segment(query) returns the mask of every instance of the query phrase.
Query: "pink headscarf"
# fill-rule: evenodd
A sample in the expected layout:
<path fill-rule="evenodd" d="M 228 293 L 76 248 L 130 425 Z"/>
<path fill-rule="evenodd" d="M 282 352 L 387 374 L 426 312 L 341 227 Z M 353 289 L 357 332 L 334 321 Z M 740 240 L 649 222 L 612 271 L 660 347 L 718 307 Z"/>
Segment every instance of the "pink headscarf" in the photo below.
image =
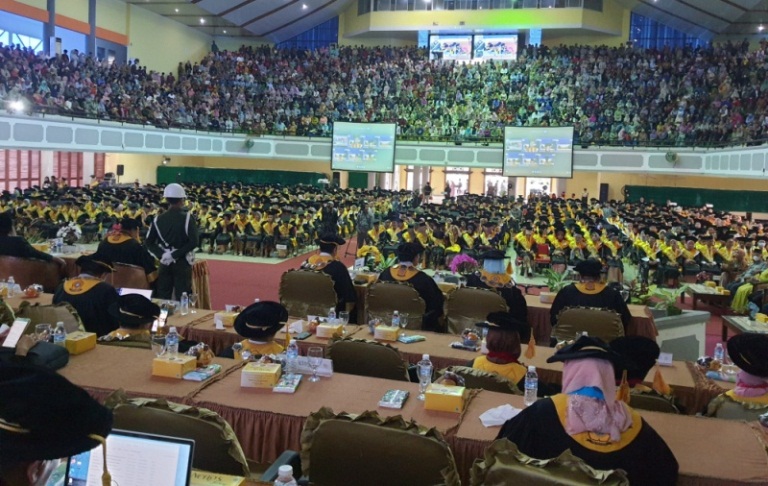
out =
<path fill-rule="evenodd" d="M 756 376 L 748 373 L 744 371 L 740 371 L 737 375 L 737 383 L 734 389 L 735 395 L 749 398 L 762 396 L 768 393 L 768 379 Z"/>
<path fill-rule="evenodd" d="M 566 431 L 569 435 L 573 435 L 585 432 L 592 432 L 603 435 L 609 434 L 612 442 L 620 441 L 621 433 L 632 425 L 632 418 L 625 403 L 616 399 L 616 387 L 613 366 L 609 361 L 595 358 L 582 359 L 565 361 L 563 369 L 563 393 L 569 394 L 566 421 Z M 604 399 L 595 398 L 571 393 L 586 387 L 594 387 L 603 391 Z"/>

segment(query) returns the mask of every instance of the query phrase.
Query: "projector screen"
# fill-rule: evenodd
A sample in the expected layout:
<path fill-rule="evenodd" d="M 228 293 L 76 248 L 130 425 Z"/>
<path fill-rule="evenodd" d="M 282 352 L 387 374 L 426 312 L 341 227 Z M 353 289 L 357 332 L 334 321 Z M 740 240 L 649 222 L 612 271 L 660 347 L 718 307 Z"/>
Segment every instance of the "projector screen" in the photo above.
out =
<path fill-rule="evenodd" d="M 394 172 L 396 124 L 335 122 L 333 126 L 332 147 L 332 170 L 337 171 Z"/>
<path fill-rule="evenodd" d="M 472 56 L 472 35 L 430 35 L 430 59 L 457 60 L 470 60 Z"/>
<path fill-rule="evenodd" d="M 503 164 L 503 176 L 572 178 L 573 173 L 573 127 L 513 127 L 507 126 L 504 133 Z"/>
<path fill-rule="evenodd" d="M 484 60 L 516 60 L 518 47 L 518 35 L 474 35 L 474 58 Z"/>

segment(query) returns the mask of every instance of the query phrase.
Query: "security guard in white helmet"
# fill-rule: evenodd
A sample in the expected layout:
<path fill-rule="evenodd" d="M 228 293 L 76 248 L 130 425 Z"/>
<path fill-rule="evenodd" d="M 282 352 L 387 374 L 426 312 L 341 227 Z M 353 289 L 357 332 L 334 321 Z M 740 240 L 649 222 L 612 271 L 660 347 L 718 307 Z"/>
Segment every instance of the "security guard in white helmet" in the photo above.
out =
<path fill-rule="evenodd" d="M 175 290 L 175 298 L 179 300 L 183 292 L 192 293 L 192 265 L 194 261 L 194 250 L 198 244 L 198 229 L 194 218 L 187 212 L 183 208 L 186 195 L 184 188 L 179 184 L 171 183 L 164 189 L 164 196 L 170 208 L 154 220 L 147 235 L 146 244 L 149 251 L 159 259 L 161 263 L 157 281 L 157 297 L 161 299 L 173 299 Z"/>

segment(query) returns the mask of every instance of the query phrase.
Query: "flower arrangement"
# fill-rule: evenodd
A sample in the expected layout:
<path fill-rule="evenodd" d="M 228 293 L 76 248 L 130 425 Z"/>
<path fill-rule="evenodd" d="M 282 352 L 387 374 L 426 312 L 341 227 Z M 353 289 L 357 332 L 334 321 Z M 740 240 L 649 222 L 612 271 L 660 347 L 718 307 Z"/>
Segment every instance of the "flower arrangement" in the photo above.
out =
<path fill-rule="evenodd" d="M 62 239 L 65 244 L 69 245 L 73 245 L 79 240 L 82 235 L 82 231 L 80 227 L 74 222 L 70 222 L 65 226 L 61 227 L 57 232 L 57 237 Z"/>
<path fill-rule="evenodd" d="M 450 268 L 453 273 L 457 273 L 466 275 L 474 272 L 479 269 L 479 263 L 473 258 L 468 255 L 464 254 L 459 254 L 451 261 Z"/>

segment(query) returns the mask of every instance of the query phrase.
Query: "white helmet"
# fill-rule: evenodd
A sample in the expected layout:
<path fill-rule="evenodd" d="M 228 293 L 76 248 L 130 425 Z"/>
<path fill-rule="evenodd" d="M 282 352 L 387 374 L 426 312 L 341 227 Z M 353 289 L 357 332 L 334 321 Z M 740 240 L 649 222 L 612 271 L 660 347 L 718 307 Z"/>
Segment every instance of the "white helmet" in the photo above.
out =
<path fill-rule="evenodd" d="M 164 190 L 163 196 L 166 198 L 186 198 L 186 194 L 184 188 L 179 184 L 175 183 L 171 183 L 166 186 Z"/>

